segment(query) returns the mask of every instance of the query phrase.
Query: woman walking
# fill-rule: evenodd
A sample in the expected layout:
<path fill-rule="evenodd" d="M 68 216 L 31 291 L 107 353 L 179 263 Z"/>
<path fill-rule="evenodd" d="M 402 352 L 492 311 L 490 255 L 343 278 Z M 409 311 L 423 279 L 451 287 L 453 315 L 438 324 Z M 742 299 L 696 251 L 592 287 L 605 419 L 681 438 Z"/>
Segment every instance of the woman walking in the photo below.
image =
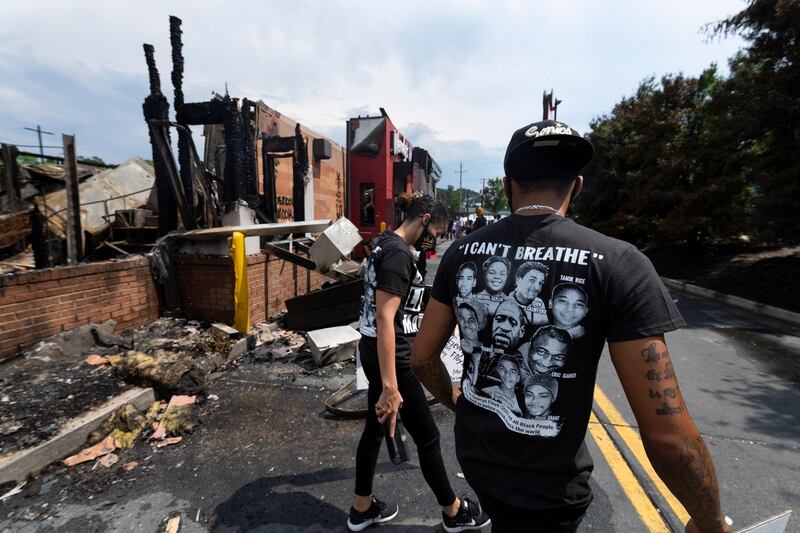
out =
<path fill-rule="evenodd" d="M 420 254 L 436 246 L 436 237 L 445 231 L 449 215 L 442 204 L 418 193 L 406 193 L 396 198 L 395 204 L 406 216 L 396 231 L 386 231 L 379 239 L 369 259 L 365 276 L 365 291 L 360 318 L 361 339 L 359 349 L 362 366 L 369 381 L 367 418 L 356 456 L 356 483 L 354 497 L 347 524 L 350 531 L 360 531 L 374 524 L 388 522 L 398 515 L 398 507 L 375 498 L 372 490 L 376 463 L 385 429 L 393 436 L 397 412 L 401 415 L 403 423 L 416 444 L 422 473 L 442 509 L 443 527 L 449 533 L 479 528 L 489 523 L 478 503 L 467 498 L 457 498 L 449 482 L 441 454 L 439 432 L 429 409 L 423 388 L 410 369 L 410 348 L 419 326 L 423 302 L 424 281 L 416 266 L 417 261 L 409 248 L 413 246 Z"/>

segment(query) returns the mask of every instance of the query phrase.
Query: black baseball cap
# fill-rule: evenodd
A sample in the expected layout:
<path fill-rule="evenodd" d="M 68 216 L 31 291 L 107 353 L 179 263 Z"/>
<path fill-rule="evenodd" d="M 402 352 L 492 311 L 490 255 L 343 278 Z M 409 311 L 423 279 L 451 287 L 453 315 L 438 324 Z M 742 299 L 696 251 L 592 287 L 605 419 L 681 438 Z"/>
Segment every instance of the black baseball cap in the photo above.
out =
<path fill-rule="evenodd" d="M 577 175 L 590 161 L 594 152 L 592 144 L 574 129 L 562 122 L 550 120 L 546 120 L 527 125 L 514 132 L 507 148 L 504 160 L 504 170 L 507 177 L 522 180 L 543 177 L 561 177 L 567 175 Z"/>

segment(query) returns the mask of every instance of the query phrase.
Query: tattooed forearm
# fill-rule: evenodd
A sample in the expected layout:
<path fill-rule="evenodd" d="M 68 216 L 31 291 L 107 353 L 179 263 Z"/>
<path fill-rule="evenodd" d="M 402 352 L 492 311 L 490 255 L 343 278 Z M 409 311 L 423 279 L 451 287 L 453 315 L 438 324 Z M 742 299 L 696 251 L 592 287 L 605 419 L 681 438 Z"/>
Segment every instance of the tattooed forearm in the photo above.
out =
<path fill-rule="evenodd" d="M 722 515 L 720 508 L 718 485 L 713 463 L 701 436 L 696 434 L 694 437 L 684 437 L 677 450 L 671 450 L 671 453 L 657 453 L 652 457 L 654 466 L 659 475 L 684 506 L 703 532 L 725 531 L 725 526 L 721 519 Z M 672 459 L 663 459 L 667 455 Z"/>
<path fill-rule="evenodd" d="M 686 412 L 686 407 L 679 392 L 679 388 L 668 350 L 659 351 L 656 343 L 651 343 L 640 354 L 649 367 L 644 376 L 646 380 L 658 383 L 648 390 L 650 399 L 659 400 L 659 405 L 656 409 L 656 414 L 662 416 L 679 415 Z M 673 404 L 668 400 L 674 400 Z"/>
<path fill-rule="evenodd" d="M 455 405 L 453 399 L 453 386 L 447 369 L 443 362 L 437 358 L 424 361 L 415 361 L 413 365 L 413 372 L 424 386 L 444 405 L 455 411 Z"/>

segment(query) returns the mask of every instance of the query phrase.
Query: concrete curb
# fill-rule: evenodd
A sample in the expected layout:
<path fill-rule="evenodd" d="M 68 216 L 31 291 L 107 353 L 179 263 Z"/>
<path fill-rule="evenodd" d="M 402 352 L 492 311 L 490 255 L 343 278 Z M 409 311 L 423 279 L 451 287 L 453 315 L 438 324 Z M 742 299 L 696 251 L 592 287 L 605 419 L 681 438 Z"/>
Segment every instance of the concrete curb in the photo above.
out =
<path fill-rule="evenodd" d="M 717 300 L 736 307 L 785 321 L 800 326 L 800 314 L 783 309 L 749 300 L 743 298 L 722 293 L 680 281 L 662 277 L 664 284 L 670 289 L 683 291 L 695 295 L 710 299 Z"/>
<path fill-rule="evenodd" d="M 135 388 L 113 398 L 104 404 L 67 422 L 56 435 L 45 442 L 29 449 L 14 452 L 0 460 L 0 485 L 9 481 L 23 481 L 30 475 L 34 475 L 53 462 L 60 460 L 83 446 L 89 434 L 100 426 L 110 415 L 115 410 L 126 403 L 130 403 L 140 410 L 146 410 L 155 400 L 155 395 L 152 388 Z"/>

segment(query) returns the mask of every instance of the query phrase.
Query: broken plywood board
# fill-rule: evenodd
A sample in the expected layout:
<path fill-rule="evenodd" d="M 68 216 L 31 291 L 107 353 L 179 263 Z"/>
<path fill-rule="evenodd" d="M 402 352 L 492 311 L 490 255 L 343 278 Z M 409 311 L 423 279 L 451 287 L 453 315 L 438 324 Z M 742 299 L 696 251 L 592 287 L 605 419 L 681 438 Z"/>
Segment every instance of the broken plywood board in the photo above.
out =
<path fill-rule="evenodd" d="M 315 362 L 320 366 L 352 358 L 354 355 L 356 346 L 361 338 L 361 334 L 350 326 L 340 326 L 310 331 L 307 334 L 308 344 L 311 350 Z"/>
<path fill-rule="evenodd" d="M 284 223 L 258 224 L 253 225 L 224 227 L 194 230 L 171 236 L 178 239 L 211 240 L 226 239 L 231 236 L 234 232 L 240 232 L 246 236 L 271 236 L 298 233 L 317 233 L 321 232 L 331 224 L 331 220 L 313 220 L 307 221 Z"/>

